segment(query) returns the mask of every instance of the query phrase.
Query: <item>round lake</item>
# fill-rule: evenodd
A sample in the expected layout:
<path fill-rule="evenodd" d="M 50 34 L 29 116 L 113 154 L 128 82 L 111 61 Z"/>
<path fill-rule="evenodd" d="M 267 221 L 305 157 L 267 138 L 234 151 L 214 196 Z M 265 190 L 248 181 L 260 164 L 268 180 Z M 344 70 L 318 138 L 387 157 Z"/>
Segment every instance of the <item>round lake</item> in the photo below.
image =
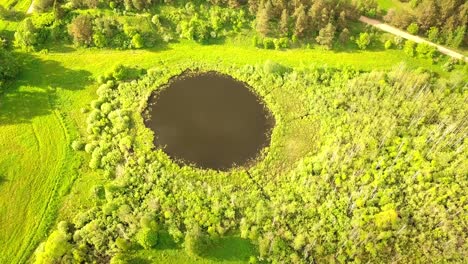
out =
<path fill-rule="evenodd" d="M 274 118 L 261 101 L 249 88 L 246 84 L 236 80 L 229 76 L 214 72 L 196 73 L 190 72 L 174 78 L 170 82 L 162 91 L 150 98 L 149 105 L 150 118 L 146 120 L 146 125 L 155 132 L 155 146 L 163 148 L 166 153 L 177 161 L 192 164 L 202 168 L 225 170 L 237 166 L 245 165 L 257 157 L 260 151 L 269 144 L 271 131 L 274 125 Z"/>

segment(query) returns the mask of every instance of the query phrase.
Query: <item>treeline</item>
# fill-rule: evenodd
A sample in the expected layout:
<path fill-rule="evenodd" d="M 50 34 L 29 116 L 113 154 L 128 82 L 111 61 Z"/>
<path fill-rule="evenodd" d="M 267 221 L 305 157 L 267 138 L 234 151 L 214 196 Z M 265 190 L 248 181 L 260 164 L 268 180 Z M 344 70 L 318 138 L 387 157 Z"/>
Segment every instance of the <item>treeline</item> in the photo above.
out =
<path fill-rule="evenodd" d="M 466 131 L 467 93 L 463 83 L 455 80 L 435 80 L 429 73 L 409 71 L 401 66 L 389 72 L 360 73 L 350 68 L 341 69 L 308 67 L 292 69 L 269 61 L 263 65 L 235 68 L 218 64 L 160 65 L 146 73 L 120 66 L 100 79 L 101 85 L 97 91 L 99 98 L 91 103 L 88 112 L 88 135 L 72 144 L 75 149 L 84 150 L 91 155 L 90 168 L 104 170 L 109 179 L 107 184 L 94 187 L 96 206 L 80 213 L 70 222 L 62 222 L 36 252 L 36 263 L 103 262 L 124 263 L 127 250 L 158 248 L 163 242 L 158 237 L 168 234 L 190 254 L 203 256 L 224 235 L 236 233 L 258 245 L 258 255 L 250 257 L 251 264 L 259 261 L 293 263 L 356 263 L 389 261 L 410 263 L 423 262 L 463 261 L 468 256 L 467 229 L 465 224 L 467 189 Z M 151 144 L 154 134 L 144 126 L 141 115 L 150 94 L 187 68 L 220 71 L 246 82 L 262 96 L 277 120 L 268 155 L 257 165 L 247 170 L 241 168 L 228 173 L 200 170 L 176 165 L 160 150 L 153 150 Z M 299 144 L 304 141 L 305 155 L 298 160 L 289 156 L 289 140 Z M 292 166 L 285 170 L 285 163 Z"/>
<path fill-rule="evenodd" d="M 320 0 L 308 1 L 295 1 L 275 0 L 253 1 L 232 0 L 220 1 L 156 1 L 136 0 L 114 1 L 74 0 L 66 2 L 47 0 L 34 1 L 38 10 L 44 12 L 22 22 L 17 35 L 17 46 L 27 50 L 40 48 L 45 42 L 61 40 L 71 40 L 77 45 L 128 49 L 133 48 L 152 47 L 158 44 L 181 38 L 191 39 L 203 43 L 209 43 L 233 34 L 239 33 L 245 29 L 254 29 L 258 34 L 253 41 L 255 45 L 268 48 L 287 48 L 301 40 L 309 44 L 316 43 L 331 48 L 337 40 L 345 44 L 350 38 L 350 21 L 356 20 L 361 13 L 367 13 L 371 10 L 378 10 L 375 1 Z M 82 12 L 77 9 L 94 9 L 98 12 Z M 99 12 L 110 8 L 114 13 Z M 164 8 L 171 6 L 176 8 Z"/>
<path fill-rule="evenodd" d="M 419 34 L 424 36 L 434 42 L 454 47 L 468 46 L 468 37 L 467 33 L 468 19 L 468 2 L 461 0 L 446 1 L 426 0 L 416 1 L 412 4 L 414 10 L 398 9 L 400 10 L 390 9 L 384 19 L 387 22 L 397 27 L 408 30 L 411 34 Z"/>

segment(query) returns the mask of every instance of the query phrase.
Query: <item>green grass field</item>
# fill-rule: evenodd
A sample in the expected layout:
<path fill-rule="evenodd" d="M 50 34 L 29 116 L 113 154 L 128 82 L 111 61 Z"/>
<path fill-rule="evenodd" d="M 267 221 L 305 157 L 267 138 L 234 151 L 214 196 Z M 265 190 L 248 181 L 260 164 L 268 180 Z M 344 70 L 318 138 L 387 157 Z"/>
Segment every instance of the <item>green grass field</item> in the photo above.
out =
<path fill-rule="evenodd" d="M 409 4 L 407 3 L 403 3 L 397 0 L 377 0 L 377 2 L 379 6 L 382 10 L 387 11 L 391 8 L 400 9 L 404 9 Z"/>
<path fill-rule="evenodd" d="M 413 68 L 421 67 L 432 70 L 442 75 L 448 75 L 437 65 L 433 65 L 429 60 L 407 57 L 399 50 L 344 51 L 340 52 L 323 50 L 319 48 L 282 51 L 266 50 L 251 47 L 239 40 L 231 40 L 223 45 L 204 46 L 186 41 L 150 50 L 129 50 L 125 51 L 90 49 L 80 49 L 76 50 L 72 47 L 52 47 L 48 54 L 23 55 L 25 66 L 17 80 L 9 86 L 0 96 L 0 190 L 0 263 L 25 263 L 39 243 L 47 236 L 50 227 L 59 219 L 70 219 L 76 211 L 88 204 L 91 187 L 97 182 L 103 182 L 102 178 L 89 170 L 85 161 L 86 157 L 71 150 L 70 142 L 85 131 L 85 115 L 79 111 L 96 98 L 95 91 L 97 87 L 94 78 L 110 70 L 118 63 L 146 68 L 157 65 L 162 60 L 173 62 L 193 61 L 226 62 L 237 65 L 262 63 L 267 60 L 278 61 L 286 65 L 298 67 L 307 65 L 334 66 L 352 65 L 358 69 L 366 71 L 374 69 L 389 69 L 400 63 L 404 63 Z M 221 256 L 195 260 L 183 254 L 176 248 L 147 253 L 135 252 L 135 263 L 148 255 L 154 262 L 179 263 L 209 263 L 218 262 L 237 263 L 238 250 L 247 251 L 242 249 L 245 245 L 240 242 L 237 246 L 227 247 L 220 252 Z"/>

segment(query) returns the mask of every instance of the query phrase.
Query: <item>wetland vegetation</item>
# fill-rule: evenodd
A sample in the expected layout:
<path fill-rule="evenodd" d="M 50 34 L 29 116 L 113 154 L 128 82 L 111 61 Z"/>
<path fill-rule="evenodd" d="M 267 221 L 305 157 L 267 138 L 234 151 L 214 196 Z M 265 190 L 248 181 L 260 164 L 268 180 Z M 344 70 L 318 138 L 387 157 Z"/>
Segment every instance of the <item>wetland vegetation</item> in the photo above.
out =
<path fill-rule="evenodd" d="M 404 40 L 362 25 L 356 20 L 361 14 L 397 24 L 402 19 L 406 28 L 431 39 L 438 32 L 434 41 L 463 49 L 466 45 L 467 4 L 462 1 L 355 1 L 337 0 L 285 1 L 279 0 L 245 1 L 236 0 L 182 1 L 35 0 L 28 13 L 29 0 L 0 2 L 0 252 L 0 263 L 385 263 L 460 263 L 468 258 L 466 213 L 468 209 L 468 118 L 467 63 L 439 54 L 434 48 Z M 442 15 L 428 18 L 420 10 L 435 10 Z M 440 25 L 442 17 L 450 21 Z"/>

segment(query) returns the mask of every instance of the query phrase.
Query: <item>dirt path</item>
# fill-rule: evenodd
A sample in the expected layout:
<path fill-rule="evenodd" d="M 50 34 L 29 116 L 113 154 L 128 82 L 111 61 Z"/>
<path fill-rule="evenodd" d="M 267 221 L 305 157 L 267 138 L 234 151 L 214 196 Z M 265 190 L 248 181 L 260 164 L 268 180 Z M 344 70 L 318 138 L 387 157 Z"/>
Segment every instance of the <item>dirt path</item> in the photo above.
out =
<path fill-rule="evenodd" d="M 31 1 L 31 4 L 28 9 L 26 13 L 27 14 L 32 14 L 34 11 L 34 1 L 35 0 Z"/>
<path fill-rule="evenodd" d="M 468 62 L 468 58 L 461 54 L 449 49 L 442 46 L 426 40 L 420 37 L 413 35 L 377 20 L 373 19 L 363 16 L 358 19 L 362 22 L 373 26 L 382 30 L 401 37 L 406 39 L 411 40 L 417 43 L 426 43 L 437 48 L 441 53 L 445 54 L 454 58 L 464 60 Z"/>

